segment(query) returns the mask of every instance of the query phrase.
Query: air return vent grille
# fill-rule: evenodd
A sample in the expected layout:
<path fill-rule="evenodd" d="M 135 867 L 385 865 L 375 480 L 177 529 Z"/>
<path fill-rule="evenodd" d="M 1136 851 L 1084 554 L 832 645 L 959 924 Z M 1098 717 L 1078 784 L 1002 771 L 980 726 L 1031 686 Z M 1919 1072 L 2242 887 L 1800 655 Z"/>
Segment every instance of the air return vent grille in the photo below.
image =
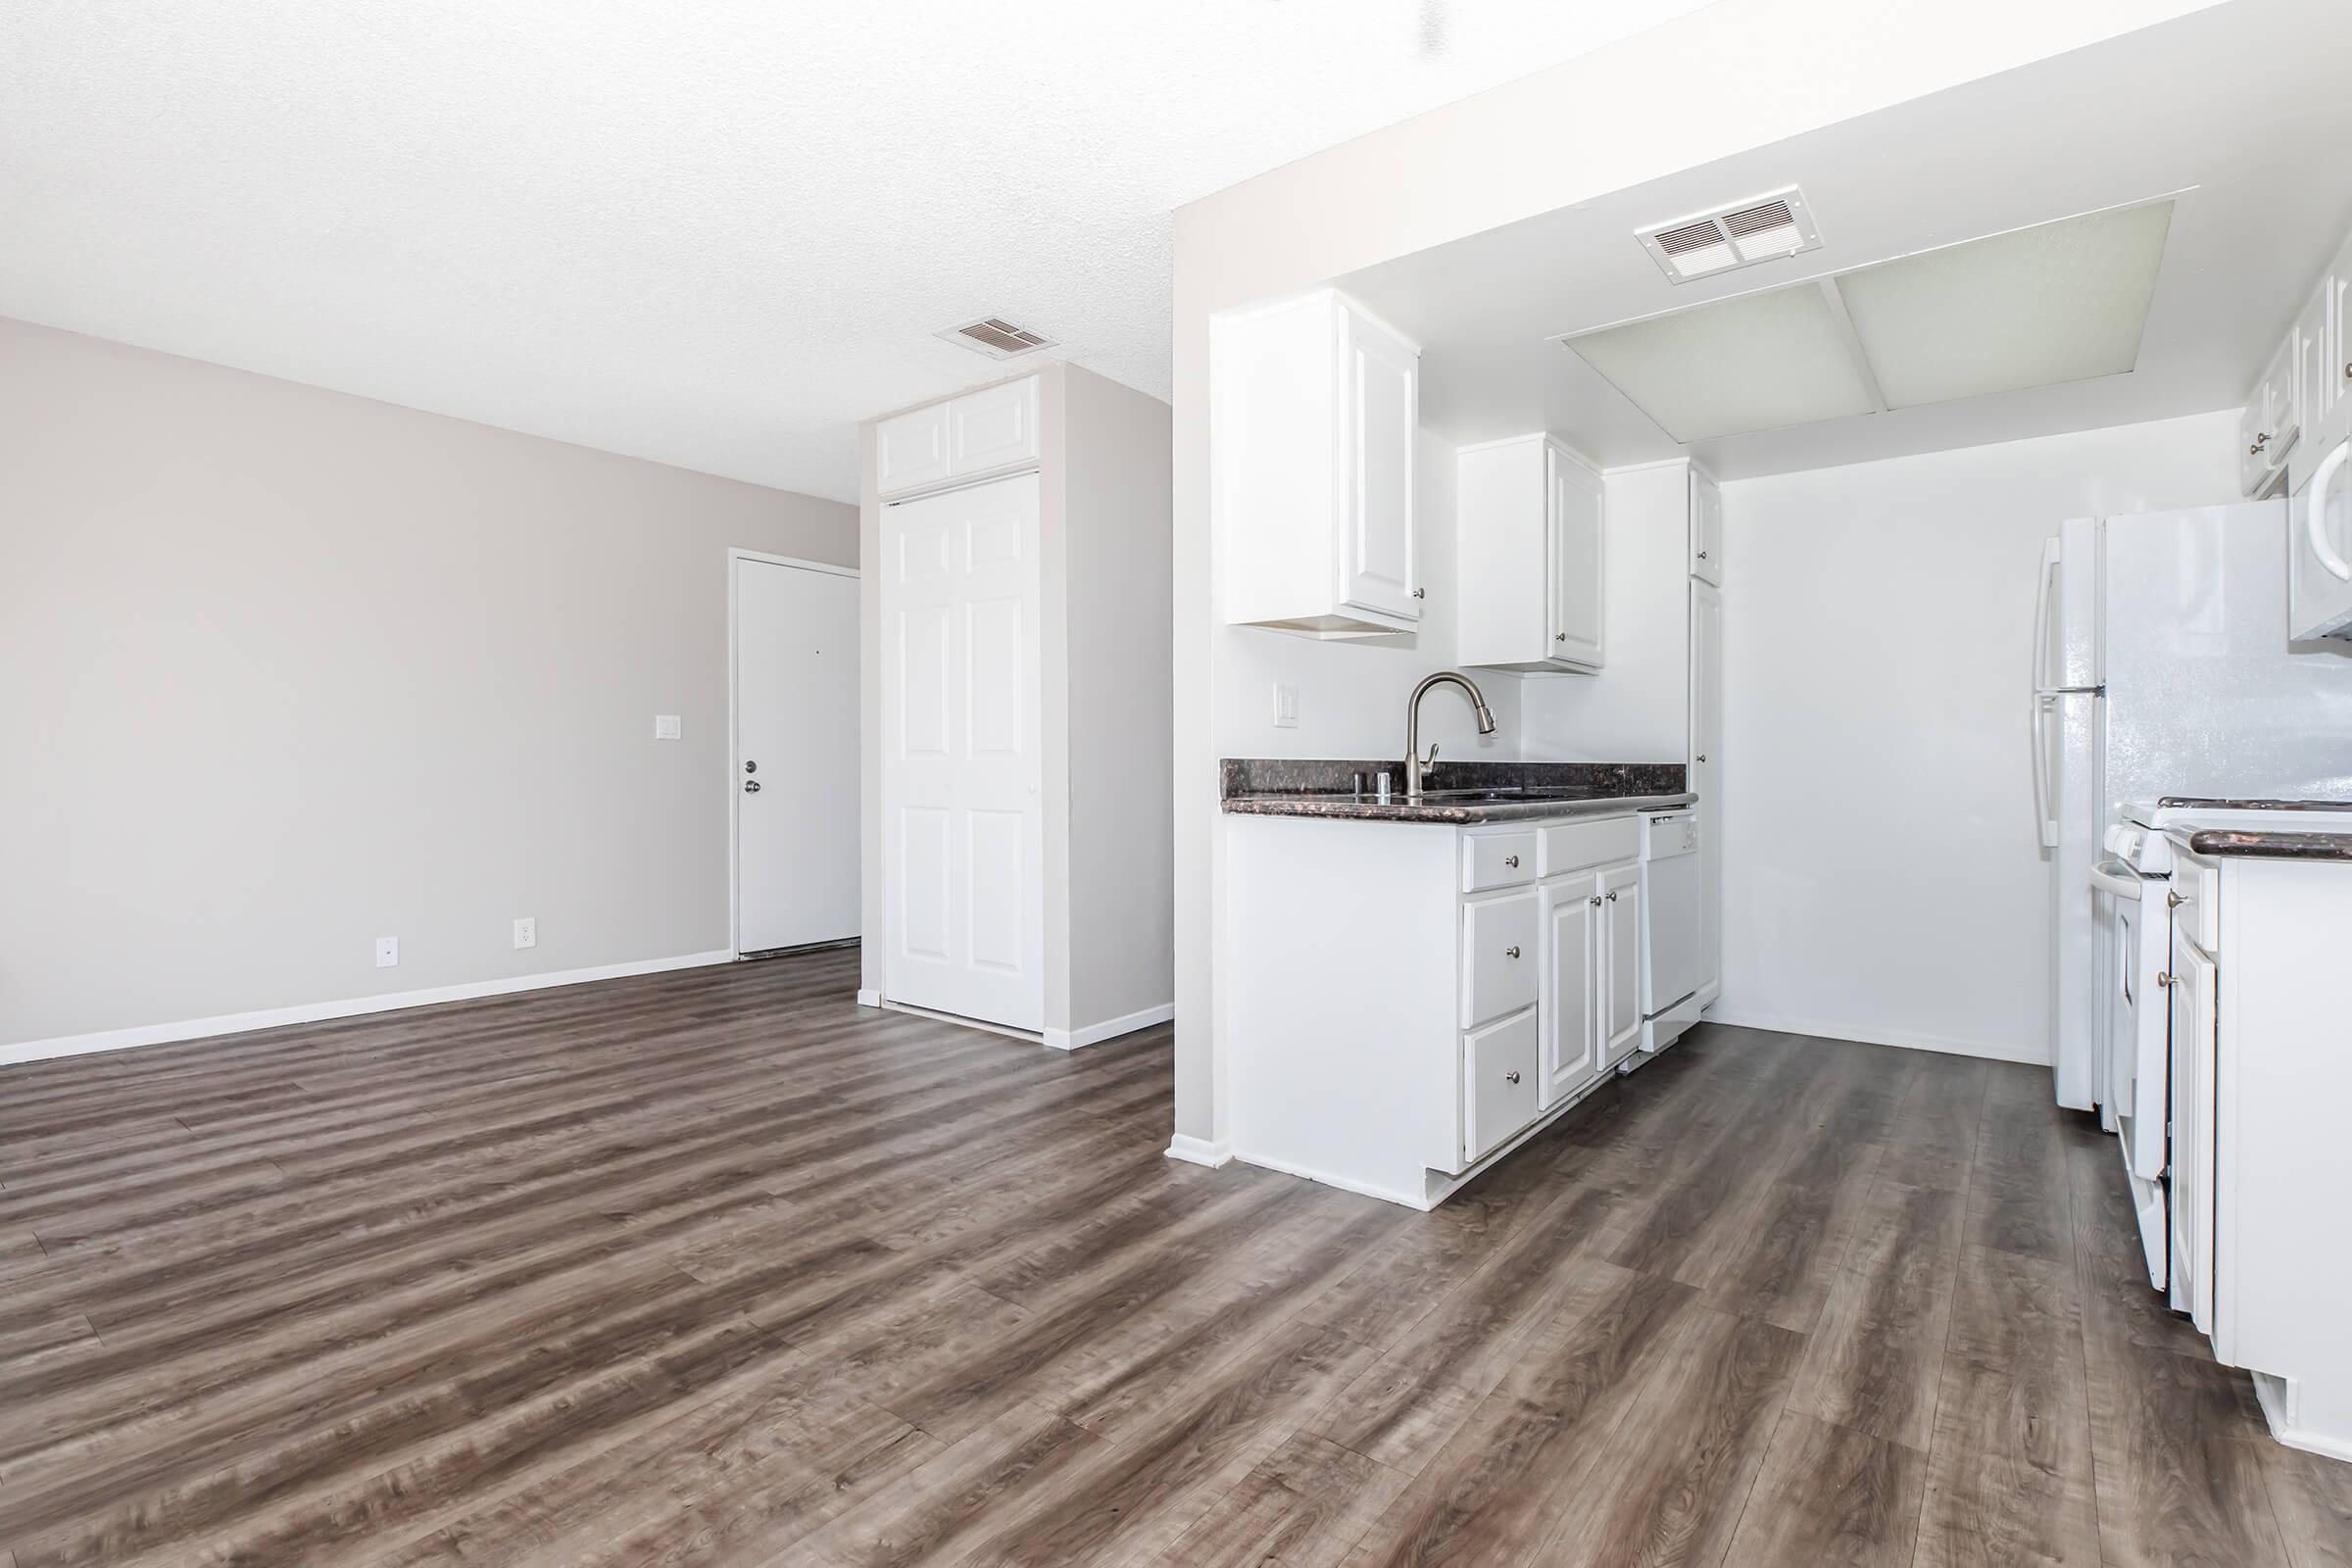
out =
<path fill-rule="evenodd" d="M 1052 340 L 999 318 L 986 318 L 940 332 L 940 338 L 999 360 L 1006 360 L 1054 346 Z"/>
<path fill-rule="evenodd" d="M 1637 236 L 1671 281 L 1678 283 L 1819 248 L 1820 240 L 1800 194 L 1794 187 L 1724 210 L 1639 231 Z"/>

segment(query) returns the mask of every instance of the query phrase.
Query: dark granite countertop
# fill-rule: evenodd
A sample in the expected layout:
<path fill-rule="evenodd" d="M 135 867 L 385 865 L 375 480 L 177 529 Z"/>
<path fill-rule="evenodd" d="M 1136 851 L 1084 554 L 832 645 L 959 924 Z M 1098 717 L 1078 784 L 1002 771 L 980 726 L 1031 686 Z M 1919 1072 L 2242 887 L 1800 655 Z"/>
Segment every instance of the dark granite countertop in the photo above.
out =
<path fill-rule="evenodd" d="M 2286 811 L 2352 811 L 2352 800 L 2233 798 L 2169 796 L 2159 799 L 2158 806 L 2163 808 L 2252 809 Z"/>
<path fill-rule="evenodd" d="M 2315 860 L 2352 861 L 2352 833 L 2224 830 L 2196 830 L 2187 837 L 2190 850 L 2201 855 Z"/>
<path fill-rule="evenodd" d="M 1427 792 L 1420 802 L 1409 802 L 1399 793 L 1390 801 L 1325 794 L 1254 795 L 1225 798 L 1223 808 L 1227 813 L 1464 825 L 1538 819 L 1619 814 L 1691 805 L 1697 797 L 1690 793 L 1637 796 L 1538 793 L 1500 799 L 1467 799 Z"/>
<path fill-rule="evenodd" d="M 1222 764 L 1222 805 L 1228 813 L 1466 825 L 1537 819 L 1616 814 L 1693 804 L 1683 764 L 1440 760 L 1429 773 L 1421 801 L 1404 800 L 1402 760 L 1226 759 Z M 1395 791 L 1388 802 L 1379 801 L 1371 784 L 1383 770 L 1390 775 Z M 1359 774 L 1367 786 L 1359 796 L 1355 788 Z"/>

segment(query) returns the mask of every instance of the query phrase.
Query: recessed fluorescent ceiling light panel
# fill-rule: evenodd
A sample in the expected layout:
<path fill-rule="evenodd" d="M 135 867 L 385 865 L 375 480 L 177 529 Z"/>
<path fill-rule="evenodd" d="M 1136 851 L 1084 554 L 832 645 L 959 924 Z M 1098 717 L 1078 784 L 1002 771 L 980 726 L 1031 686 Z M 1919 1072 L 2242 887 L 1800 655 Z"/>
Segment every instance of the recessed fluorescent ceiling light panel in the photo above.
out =
<path fill-rule="evenodd" d="M 2174 207 L 2167 201 L 2077 218 L 1932 251 L 1839 275 L 1835 281 L 1888 406 L 1894 409 L 2127 372 L 2134 368 Z"/>
<path fill-rule="evenodd" d="M 1855 363 L 1849 336 L 1817 283 L 1730 299 L 1568 339 L 1568 344 L 1680 443 L 1875 412 L 1878 406 Z"/>

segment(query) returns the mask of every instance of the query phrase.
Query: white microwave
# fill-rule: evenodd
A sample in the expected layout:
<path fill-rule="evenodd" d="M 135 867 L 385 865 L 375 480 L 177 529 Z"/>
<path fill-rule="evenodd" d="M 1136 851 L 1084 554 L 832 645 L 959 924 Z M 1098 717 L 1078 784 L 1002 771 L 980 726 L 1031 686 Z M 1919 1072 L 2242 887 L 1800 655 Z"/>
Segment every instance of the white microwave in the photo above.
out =
<path fill-rule="evenodd" d="M 2308 482 L 2289 504 L 2289 634 L 2291 641 L 2330 637 L 2352 640 L 2352 438 L 2337 443 L 2319 463 Z"/>

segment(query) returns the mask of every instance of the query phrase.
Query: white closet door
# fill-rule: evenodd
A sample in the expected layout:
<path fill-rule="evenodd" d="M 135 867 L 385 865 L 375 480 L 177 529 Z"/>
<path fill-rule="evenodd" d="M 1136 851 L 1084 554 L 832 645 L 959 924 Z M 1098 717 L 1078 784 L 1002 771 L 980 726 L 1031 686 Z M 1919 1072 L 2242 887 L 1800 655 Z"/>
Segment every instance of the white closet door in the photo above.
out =
<path fill-rule="evenodd" d="M 882 519 L 882 798 L 887 912 L 883 993 L 893 1001 L 1028 1030 L 1043 1024 L 1043 892 L 1040 717 L 1042 683 L 1038 477 L 1027 474 L 885 508 Z"/>
<path fill-rule="evenodd" d="M 857 576 L 748 559 L 736 560 L 737 945 L 749 953 L 849 939 L 859 935 L 860 894 L 856 823 L 858 805 L 858 581 Z"/>

